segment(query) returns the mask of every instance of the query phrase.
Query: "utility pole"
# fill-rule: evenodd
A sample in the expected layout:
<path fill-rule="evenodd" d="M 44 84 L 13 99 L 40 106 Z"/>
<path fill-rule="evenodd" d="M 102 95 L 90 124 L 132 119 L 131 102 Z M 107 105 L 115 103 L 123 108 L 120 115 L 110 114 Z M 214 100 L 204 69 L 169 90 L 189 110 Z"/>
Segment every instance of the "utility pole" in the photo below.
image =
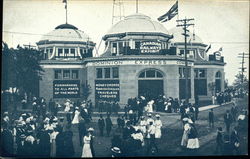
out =
<path fill-rule="evenodd" d="M 189 95 L 188 86 L 188 67 L 187 52 L 187 37 L 190 36 L 186 33 L 190 31 L 186 29 L 188 28 L 188 27 L 195 24 L 190 23 L 192 24 L 189 23 L 189 22 L 194 20 L 194 18 L 190 19 L 185 18 L 185 19 L 176 20 L 177 22 L 177 27 L 183 27 L 184 33 L 181 35 L 184 35 L 185 45 L 185 100 L 187 105 L 189 102 L 189 98 L 188 93 Z M 179 24 L 178 22 L 182 23 L 183 24 Z"/>
<path fill-rule="evenodd" d="M 242 71 L 240 72 L 241 74 L 241 82 L 243 85 L 244 79 L 244 74 L 246 67 L 244 67 L 245 62 L 245 58 L 249 58 L 249 54 L 247 53 L 243 53 L 245 52 L 237 54 L 241 56 L 238 56 L 238 58 L 242 58 L 242 62 L 240 62 L 241 66 L 239 69 Z"/>

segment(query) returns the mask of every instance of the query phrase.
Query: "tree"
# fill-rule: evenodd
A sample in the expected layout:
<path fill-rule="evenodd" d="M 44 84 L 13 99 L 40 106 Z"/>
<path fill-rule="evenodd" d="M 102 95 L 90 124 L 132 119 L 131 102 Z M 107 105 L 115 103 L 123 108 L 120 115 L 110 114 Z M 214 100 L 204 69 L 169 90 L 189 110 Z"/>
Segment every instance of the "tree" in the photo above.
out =
<path fill-rule="evenodd" d="M 11 87 L 16 87 L 20 92 L 24 92 L 28 94 L 29 98 L 30 97 L 34 95 L 37 95 L 39 85 L 39 81 L 41 78 L 42 72 L 44 72 L 39 63 L 42 58 L 42 55 L 40 51 L 34 49 L 24 48 L 18 46 L 17 49 L 12 49 L 14 48 L 9 49 L 7 44 L 5 42 L 3 45 L 4 47 L 2 53 L 2 90 L 5 90 L 10 88 Z"/>
<path fill-rule="evenodd" d="M 238 73 L 235 77 L 235 79 L 233 83 L 233 86 L 235 90 L 239 90 L 241 92 L 239 93 L 248 92 L 249 88 L 249 81 L 245 75 L 243 73 L 243 77 L 241 73 Z M 243 83 L 242 81 L 243 78 Z"/>

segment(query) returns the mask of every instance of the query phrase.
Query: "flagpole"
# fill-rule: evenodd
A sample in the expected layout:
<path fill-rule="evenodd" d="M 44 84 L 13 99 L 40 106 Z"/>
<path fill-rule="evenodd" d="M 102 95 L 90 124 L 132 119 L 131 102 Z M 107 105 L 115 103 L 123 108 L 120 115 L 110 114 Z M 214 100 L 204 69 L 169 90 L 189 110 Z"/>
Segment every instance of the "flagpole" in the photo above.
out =
<path fill-rule="evenodd" d="M 136 13 L 138 13 L 138 0 L 136 0 Z"/>
<path fill-rule="evenodd" d="M 66 10 L 66 25 L 67 23 L 67 0 L 65 4 L 66 6 L 65 5 L 66 9 L 65 7 Z"/>

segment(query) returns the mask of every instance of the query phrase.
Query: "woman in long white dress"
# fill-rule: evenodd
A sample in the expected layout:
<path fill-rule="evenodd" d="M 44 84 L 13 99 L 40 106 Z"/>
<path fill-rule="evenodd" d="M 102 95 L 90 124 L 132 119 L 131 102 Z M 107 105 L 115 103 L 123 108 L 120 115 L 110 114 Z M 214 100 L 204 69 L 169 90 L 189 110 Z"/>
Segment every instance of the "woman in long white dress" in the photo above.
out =
<path fill-rule="evenodd" d="M 155 138 L 158 139 L 160 139 L 162 135 L 161 131 L 162 123 L 160 119 L 160 115 L 157 114 L 156 117 L 156 119 L 154 123 L 155 125 L 156 130 L 155 134 Z"/>
<path fill-rule="evenodd" d="M 148 113 L 153 113 L 153 108 L 154 100 L 152 100 L 148 102 Z"/>
<path fill-rule="evenodd" d="M 147 121 L 146 121 L 144 116 L 141 116 L 141 119 L 139 125 L 141 132 L 142 130 L 143 135 L 147 134 L 146 133 L 146 131 Z"/>
<path fill-rule="evenodd" d="M 84 135 L 83 142 L 82 156 L 80 157 L 88 158 L 93 157 L 90 145 L 91 139 L 91 134 L 89 131 L 88 133 L 85 137 Z"/>
<path fill-rule="evenodd" d="M 74 108 L 76 109 L 74 113 L 74 117 L 72 121 L 72 124 L 78 124 L 79 122 L 79 118 L 80 112 L 78 107 Z"/>

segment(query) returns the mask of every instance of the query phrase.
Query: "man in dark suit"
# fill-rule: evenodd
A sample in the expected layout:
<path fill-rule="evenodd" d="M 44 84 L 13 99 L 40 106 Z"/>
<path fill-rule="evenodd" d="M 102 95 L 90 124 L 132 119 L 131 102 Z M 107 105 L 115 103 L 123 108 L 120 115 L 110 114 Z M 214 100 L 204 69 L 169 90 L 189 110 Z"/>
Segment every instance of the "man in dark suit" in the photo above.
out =
<path fill-rule="evenodd" d="M 101 114 L 99 119 L 98 120 L 98 125 L 101 137 L 102 135 L 103 137 L 103 133 L 105 125 L 105 124 L 102 114 Z"/>
<path fill-rule="evenodd" d="M 109 114 L 105 120 L 106 122 L 106 126 L 107 136 L 109 136 L 113 125 Z"/>
<path fill-rule="evenodd" d="M 213 127 L 212 128 L 214 127 L 214 116 L 213 109 L 210 109 L 209 116 L 209 127 Z"/>
<path fill-rule="evenodd" d="M 78 127 L 79 132 L 80 146 L 83 146 L 83 138 L 87 133 L 86 127 L 84 119 L 80 117 Z"/>
<path fill-rule="evenodd" d="M 227 110 L 225 115 L 224 116 L 224 120 L 226 127 L 227 132 L 229 133 L 230 127 L 231 123 L 232 125 L 233 120 L 232 116 L 229 111 L 230 110 Z"/>

